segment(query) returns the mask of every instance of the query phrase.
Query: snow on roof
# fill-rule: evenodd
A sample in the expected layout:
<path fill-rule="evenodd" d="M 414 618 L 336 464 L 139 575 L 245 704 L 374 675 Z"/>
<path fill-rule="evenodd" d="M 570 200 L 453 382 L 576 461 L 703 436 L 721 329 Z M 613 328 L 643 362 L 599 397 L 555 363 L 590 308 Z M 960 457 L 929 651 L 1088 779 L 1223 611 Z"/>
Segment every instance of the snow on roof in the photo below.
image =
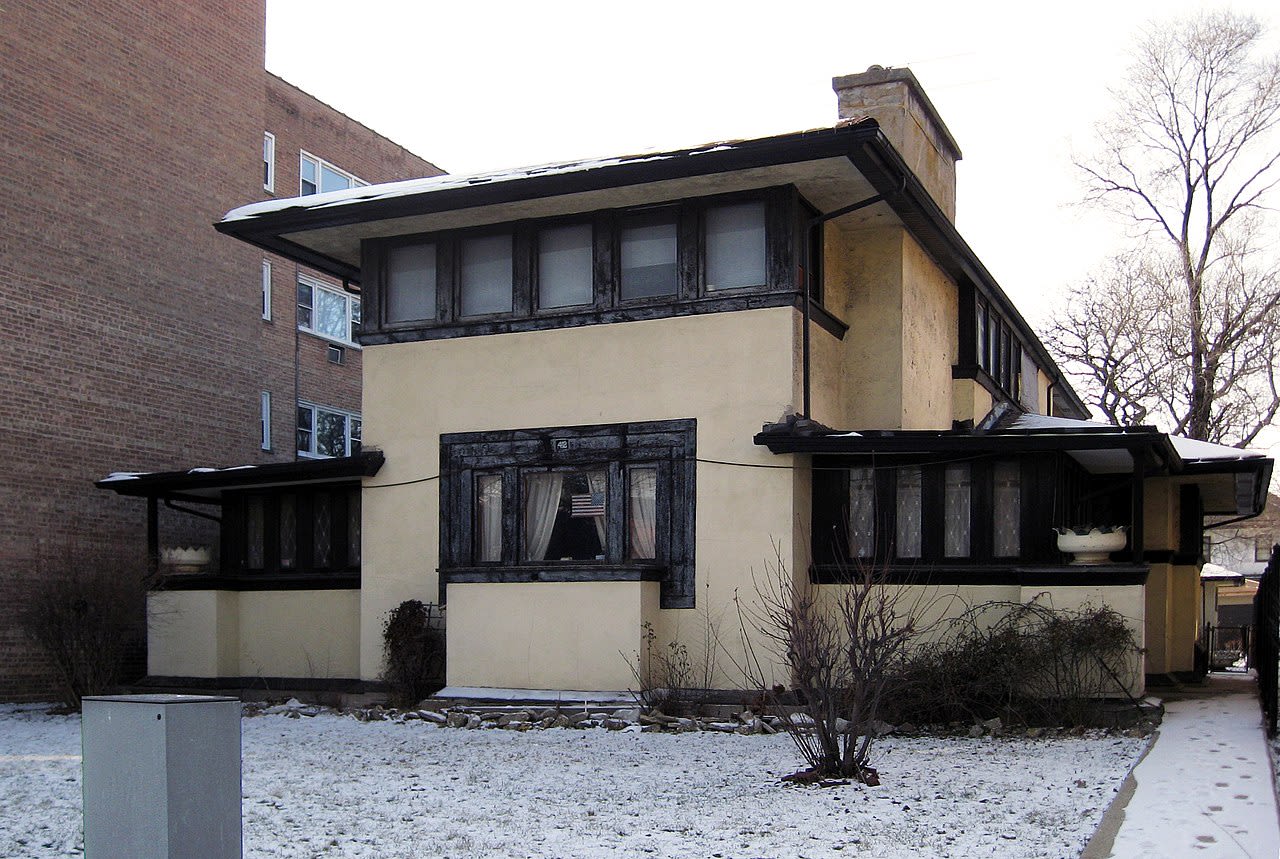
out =
<path fill-rule="evenodd" d="M 1244 577 L 1242 573 L 1238 573 L 1218 564 L 1207 562 L 1202 566 L 1201 577 L 1204 580 L 1239 579 Z"/>
<path fill-rule="evenodd" d="M 702 144 L 690 149 L 653 153 L 645 153 L 553 163 L 465 175 L 450 174 L 363 186 L 300 197 L 267 200 L 238 207 L 228 212 L 222 219 L 223 223 L 248 220 L 284 210 L 314 210 L 343 206 L 366 201 L 411 196 L 470 186 L 516 181 L 540 176 L 578 173 L 623 164 L 651 162 L 731 150 L 749 140 L 731 140 Z M 825 129 L 809 129 L 795 134 Z"/>
<path fill-rule="evenodd" d="M 98 482 L 110 482 L 130 480 L 134 480 L 147 475 L 147 473 L 125 472 L 113 472 Z"/>
<path fill-rule="evenodd" d="M 1229 461 L 1262 458 L 1265 454 L 1245 449 L 1191 439 L 1171 434 L 1167 435 L 1179 456 L 1185 461 Z M 1052 431 L 1057 430 L 1092 430 L 1100 432 L 1121 432 L 1132 429 L 1096 421 L 1089 421 L 1027 413 L 1018 417 L 1006 428 L 1012 430 Z"/>
<path fill-rule="evenodd" d="M 1174 435 L 1169 436 L 1179 456 L 1185 460 L 1238 460 L 1260 458 L 1266 455 L 1255 451 L 1196 440 Z"/>

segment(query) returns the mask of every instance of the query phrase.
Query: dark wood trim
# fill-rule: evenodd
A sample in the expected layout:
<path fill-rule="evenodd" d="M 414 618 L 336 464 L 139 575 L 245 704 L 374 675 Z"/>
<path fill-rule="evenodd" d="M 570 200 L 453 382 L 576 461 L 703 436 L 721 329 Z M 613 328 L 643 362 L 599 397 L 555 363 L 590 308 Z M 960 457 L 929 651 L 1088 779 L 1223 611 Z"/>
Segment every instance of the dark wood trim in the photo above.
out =
<path fill-rule="evenodd" d="M 1148 565 L 1116 564 L 1077 566 L 1070 565 L 1034 566 L 1021 565 L 1011 566 L 990 565 L 952 566 L 915 566 L 906 564 L 887 568 L 877 573 L 878 581 L 894 585 L 947 586 L 986 586 L 997 585 L 1026 587 L 1115 586 L 1144 585 L 1150 569 Z M 810 567 L 810 580 L 817 584 L 848 584 L 852 572 L 844 565 L 816 564 Z"/>
<path fill-rule="evenodd" d="M 174 574 L 163 577 L 155 590 L 175 591 L 213 590 L 222 591 L 278 591 L 359 589 L 361 585 L 361 576 L 359 572 L 337 572 L 333 573 L 307 573 L 287 574 L 265 573 L 248 573 L 241 575 L 213 574 Z"/>
<path fill-rule="evenodd" d="M 440 571 L 441 578 L 448 584 L 495 583 L 519 583 L 542 582 L 558 583 L 663 581 L 668 573 L 667 567 L 658 566 L 617 566 L 585 563 L 581 566 L 567 566 L 556 568 L 549 568 L 526 566 L 492 567 L 465 567 Z"/>
<path fill-rule="evenodd" d="M 695 605 L 694 524 L 696 516 L 696 420 L 690 419 L 633 423 L 453 433 L 441 435 L 440 578 L 443 604 L 445 583 L 557 581 L 660 581 L 662 608 L 691 608 Z M 609 474 L 605 558 L 603 562 L 532 564 L 520 561 L 519 542 L 521 538 L 518 485 L 521 469 L 578 468 L 587 466 L 606 467 Z M 631 563 L 626 560 L 625 464 L 652 464 L 658 468 L 657 530 L 659 551 L 658 563 Z M 503 474 L 503 561 L 483 565 L 474 563 L 474 474 L 482 472 Z"/>

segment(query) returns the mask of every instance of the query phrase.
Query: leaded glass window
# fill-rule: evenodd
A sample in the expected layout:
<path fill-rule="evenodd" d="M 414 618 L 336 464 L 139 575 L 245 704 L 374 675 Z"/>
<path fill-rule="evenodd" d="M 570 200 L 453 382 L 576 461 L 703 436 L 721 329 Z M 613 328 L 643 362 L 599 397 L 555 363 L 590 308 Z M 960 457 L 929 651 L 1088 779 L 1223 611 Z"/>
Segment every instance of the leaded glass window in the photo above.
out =
<path fill-rule="evenodd" d="M 920 466 L 906 466 L 898 469 L 897 474 L 896 509 L 896 553 L 898 558 L 920 558 L 922 553 L 922 472 Z"/>
<path fill-rule="evenodd" d="M 996 462 L 993 471 L 993 549 L 995 557 L 1017 557 L 1021 550 L 1020 532 L 1021 526 L 1021 479 L 1019 462 L 1011 461 Z"/>
<path fill-rule="evenodd" d="M 971 467 L 967 464 L 953 464 L 946 467 L 944 473 L 944 551 L 946 556 L 952 558 L 961 558 L 970 556 L 971 536 Z"/>
<path fill-rule="evenodd" d="M 851 558 L 870 558 L 874 556 L 875 536 L 875 489 L 874 470 L 869 467 L 850 468 L 849 479 L 849 518 L 848 522 L 849 542 L 849 550 Z"/>

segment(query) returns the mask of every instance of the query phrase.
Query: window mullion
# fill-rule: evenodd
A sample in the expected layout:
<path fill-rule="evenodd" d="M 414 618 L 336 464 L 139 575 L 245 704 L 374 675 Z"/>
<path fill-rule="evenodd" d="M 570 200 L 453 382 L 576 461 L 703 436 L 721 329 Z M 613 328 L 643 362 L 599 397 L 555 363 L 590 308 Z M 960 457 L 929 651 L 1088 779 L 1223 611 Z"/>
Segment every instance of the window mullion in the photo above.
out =
<path fill-rule="evenodd" d="M 616 219 L 605 213 L 595 218 L 593 226 L 593 279 L 594 307 L 598 310 L 605 310 L 616 304 L 618 278 L 617 257 L 618 228 Z"/>
<path fill-rule="evenodd" d="M 523 518 L 523 510 L 520 503 L 520 490 L 519 469 L 513 465 L 502 469 L 502 539 L 503 543 L 502 556 L 502 564 L 509 566 L 517 563 L 522 549 L 523 538 L 521 525 Z"/>
<path fill-rule="evenodd" d="M 533 314 L 534 301 L 533 297 L 535 285 L 533 273 L 535 269 L 533 258 L 536 247 L 533 233 L 529 225 L 520 225 L 514 230 L 512 240 L 513 268 L 512 299 L 512 313 L 518 316 L 528 317 Z"/>
<path fill-rule="evenodd" d="M 686 205 L 679 208 L 677 237 L 678 297 L 684 299 L 697 299 L 704 289 L 705 271 L 703 256 L 701 223 L 703 215 L 702 207 Z"/>
<path fill-rule="evenodd" d="M 628 540 L 627 527 L 629 516 L 626 473 L 624 465 L 619 461 L 611 461 L 607 469 L 606 530 L 607 536 L 606 559 L 609 564 L 620 564 L 626 561 Z"/>

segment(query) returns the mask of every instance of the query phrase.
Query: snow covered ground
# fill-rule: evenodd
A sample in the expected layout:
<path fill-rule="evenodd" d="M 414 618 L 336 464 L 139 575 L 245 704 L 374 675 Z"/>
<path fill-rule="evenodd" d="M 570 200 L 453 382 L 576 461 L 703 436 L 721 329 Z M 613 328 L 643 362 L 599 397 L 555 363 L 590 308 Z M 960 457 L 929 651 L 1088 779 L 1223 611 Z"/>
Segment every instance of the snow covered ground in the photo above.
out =
<path fill-rule="evenodd" d="M 783 787 L 778 778 L 800 768 L 789 738 L 711 733 L 660 734 L 567 729 L 523 732 L 439 728 L 423 722 L 359 722 L 347 716 L 325 714 L 297 720 L 271 714 L 242 720 L 245 857 L 698 857 L 950 856 L 1061 857 L 1078 855 L 1147 740 L 1097 734 L 1049 739 L 940 737 L 885 738 L 875 750 L 882 786 Z M 80 856 L 80 725 L 78 717 L 52 717 L 31 706 L 0 705 L 0 857 Z"/>

